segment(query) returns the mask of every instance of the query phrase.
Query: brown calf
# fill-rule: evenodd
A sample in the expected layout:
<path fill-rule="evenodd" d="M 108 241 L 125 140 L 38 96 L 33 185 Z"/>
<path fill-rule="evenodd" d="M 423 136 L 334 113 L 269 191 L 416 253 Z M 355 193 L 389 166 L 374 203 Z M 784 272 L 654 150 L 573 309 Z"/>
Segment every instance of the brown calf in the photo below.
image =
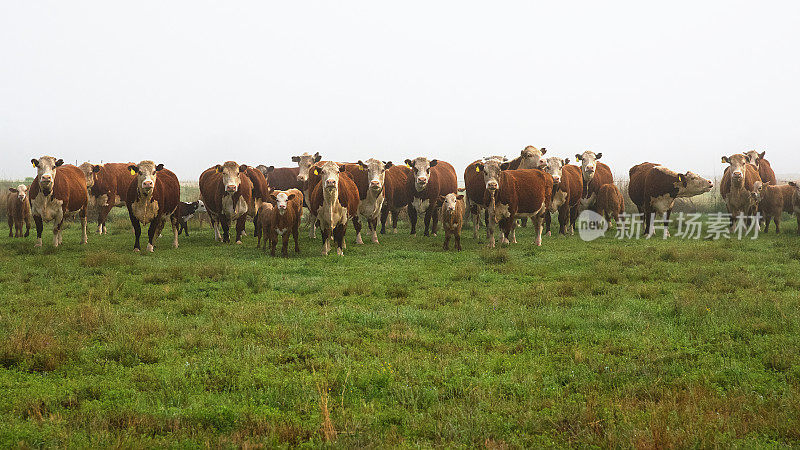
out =
<path fill-rule="evenodd" d="M 460 237 L 463 224 L 463 216 L 465 209 L 464 194 L 459 194 L 450 193 L 445 196 L 440 196 L 438 203 L 440 207 L 441 222 L 445 233 L 445 238 L 443 246 L 443 250 L 449 250 L 449 243 L 451 236 L 454 237 L 455 247 L 456 251 L 461 251 Z"/>
<path fill-rule="evenodd" d="M 23 237 L 22 229 L 23 221 L 25 225 L 25 230 L 24 237 L 28 237 L 30 228 L 31 212 L 30 202 L 28 196 L 28 186 L 21 184 L 16 188 L 9 188 L 6 201 L 8 226 L 9 226 L 9 237 Z"/>
<path fill-rule="evenodd" d="M 286 191 L 274 191 L 270 196 L 270 200 L 274 205 L 274 210 L 268 232 L 270 243 L 270 254 L 274 257 L 278 236 L 282 236 L 282 245 L 281 254 L 284 258 L 288 256 L 288 245 L 290 233 L 293 237 L 295 246 L 295 252 L 299 252 L 299 229 L 300 221 L 302 217 L 303 195 L 301 191 L 297 189 L 293 189 Z"/>
<path fill-rule="evenodd" d="M 761 181 L 765 184 L 777 185 L 777 180 L 775 174 L 768 160 L 764 159 L 765 151 L 759 153 L 754 150 L 752 150 L 745 153 L 748 163 L 753 164 L 758 170 Z"/>
<path fill-rule="evenodd" d="M 597 213 L 604 217 L 607 223 L 611 224 L 611 219 L 614 218 L 615 225 L 623 219 L 621 215 L 624 211 L 624 199 L 618 187 L 614 183 L 601 186 L 597 191 L 593 209 Z"/>
<path fill-rule="evenodd" d="M 755 183 L 761 180 L 756 167 L 748 163 L 745 155 L 741 153 L 722 157 L 722 162 L 729 164 L 723 176 L 721 188 L 721 193 L 725 199 L 728 211 L 731 215 L 731 229 L 733 229 L 734 221 L 740 215 L 749 216 L 753 216 L 757 209 L 757 203 L 753 203 L 753 195 Z"/>
<path fill-rule="evenodd" d="M 43 222 L 52 220 L 54 224 L 53 231 L 54 235 L 53 242 L 54 248 L 62 243 L 62 228 L 64 219 L 69 213 L 78 212 L 82 222 L 82 243 L 87 244 L 87 214 L 88 196 L 85 178 L 82 171 L 76 166 L 63 164 L 63 160 L 48 156 L 44 156 L 38 159 L 31 159 L 32 164 L 37 170 L 37 175 L 32 184 L 29 191 L 30 195 L 31 209 L 37 233 L 36 247 L 40 247 L 42 243 Z"/>
<path fill-rule="evenodd" d="M 80 167 L 86 178 L 86 182 L 89 195 L 94 201 L 98 212 L 98 233 L 107 235 L 106 223 L 107 217 L 114 206 L 125 207 L 127 191 L 135 176 L 129 171 L 128 167 L 135 164 L 131 162 L 127 163 L 107 163 L 100 165 L 94 165 L 85 161 Z"/>
<path fill-rule="evenodd" d="M 794 182 L 795 181 L 787 183 L 795 189 L 791 197 L 791 210 L 796 216 L 798 226 L 797 229 L 797 234 L 800 235 L 800 183 Z"/>
<path fill-rule="evenodd" d="M 754 184 L 754 190 L 757 194 L 760 213 L 765 222 L 765 226 L 764 233 L 768 233 L 770 222 L 774 220 L 776 233 L 780 234 L 780 225 L 782 213 L 785 211 L 791 214 L 793 213 L 792 199 L 795 191 L 795 187 L 788 184 L 784 185 L 777 185 L 767 184 L 759 181 Z"/>
<path fill-rule="evenodd" d="M 173 172 L 163 168 L 163 164 L 156 165 L 153 161 L 145 160 L 136 165 L 129 165 L 128 170 L 135 175 L 128 188 L 126 196 L 126 204 L 135 235 L 134 252 L 140 252 L 140 246 L 141 224 L 150 224 L 148 230 L 148 252 L 154 252 L 154 241 L 161 233 L 167 218 L 171 221 L 173 232 L 173 247 L 178 248 L 178 237 L 179 219 L 176 213 L 180 200 L 180 187 L 178 179 Z"/>

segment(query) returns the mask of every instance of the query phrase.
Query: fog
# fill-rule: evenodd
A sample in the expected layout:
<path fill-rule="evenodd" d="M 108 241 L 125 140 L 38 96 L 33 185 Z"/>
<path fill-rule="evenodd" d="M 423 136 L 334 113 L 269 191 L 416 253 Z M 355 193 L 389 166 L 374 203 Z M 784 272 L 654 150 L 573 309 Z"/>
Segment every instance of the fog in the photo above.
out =
<path fill-rule="evenodd" d="M 648 160 L 709 175 L 721 174 L 720 156 L 752 149 L 765 150 L 777 173 L 799 172 L 800 128 L 800 2 L 668 2 L 658 7 L 650 2 L 268 2 L 208 2 L 4 1 L 0 7 L 0 178 L 13 179 L 36 175 L 29 159 L 47 154 L 72 162 L 156 160 L 174 171 L 181 180 L 196 180 L 203 169 L 225 160 L 291 166 L 290 155 L 318 151 L 327 159 L 350 161 L 372 157 L 395 161 L 422 155 L 450 161 L 462 176 L 465 165 L 481 156 L 502 154 L 515 157 L 526 144 L 549 149 L 548 155 L 570 156 L 585 150 L 601 151 L 617 177 L 626 176 L 629 166 Z"/>

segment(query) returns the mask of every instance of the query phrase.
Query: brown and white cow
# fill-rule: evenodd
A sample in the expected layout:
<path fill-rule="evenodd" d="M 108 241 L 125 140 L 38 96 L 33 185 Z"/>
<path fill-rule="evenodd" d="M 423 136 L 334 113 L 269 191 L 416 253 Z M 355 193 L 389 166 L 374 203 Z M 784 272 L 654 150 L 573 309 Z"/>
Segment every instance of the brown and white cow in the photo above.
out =
<path fill-rule="evenodd" d="M 86 178 L 87 187 L 90 199 L 93 200 L 98 212 L 98 233 L 107 235 L 106 223 L 107 217 L 113 207 L 125 207 L 128 188 L 135 177 L 127 168 L 134 163 L 107 163 L 99 165 L 86 162 L 79 166 Z"/>
<path fill-rule="evenodd" d="M 595 212 L 604 217 L 607 223 L 611 224 L 613 218 L 616 227 L 623 219 L 624 207 L 624 199 L 620 189 L 614 183 L 601 186 L 596 193 L 593 209 Z"/>
<path fill-rule="evenodd" d="M 359 197 L 357 186 L 345 171 L 345 167 L 329 160 L 320 167 L 314 167 L 313 171 L 320 179 L 313 191 L 310 204 L 311 213 L 319 218 L 322 237 L 322 254 L 327 255 L 330 250 L 330 238 L 333 238 L 337 246 L 338 255 L 343 255 L 344 244 L 347 222 L 358 214 Z"/>
<path fill-rule="evenodd" d="M 509 161 L 508 169 L 535 169 L 533 168 L 543 169 L 544 165 L 543 157 L 547 151 L 544 147 L 538 149 L 532 145 L 528 145 L 520 152 L 520 156 Z M 497 159 L 497 157 L 490 157 L 493 159 Z M 490 158 L 484 158 L 487 160 Z"/>
<path fill-rule="evenodd" d="M 306 152 L 297 156 L 292 156 L 292 161 L 298 163 L 298 173 L 296 177 L 297 181 L 302 183 L 302 191 L 306 199 L 306 203 L 308 203 L 316 186 L 316 178 L 313 174 L 315 168 L 311 168 L 321 161 L 321 156 L 319 151 L 312 155 Z M 311 212 L 311 208 L 309 208 L 309 215 L 308 219 L 309 229 L 309 237 L 314 239 L 317 219 L 315 215 Z M 316 171 L 319 172 L 318 166 Z"/>
<path fill-rule="evenodd" d="M 609 167 L 605 164 L 597 161 L 602 157 L 602 153 L 595 153 L 590 151 L 586 151 L 581 154 L 576 154 L 576 160 L 581 161 L 581 171 L 583 178 L 583 198 L 591 199 L 593 193 L 594 195 L 600 187 L 605 184 L 613 184 L 613 175 Z"/>
<path fill-rule="evenodd" d="M 791 197 L 791 201 L 792 211 L 795 215 L 797 220 L 797 234 L 800 235 L 800 183 L 792 181 L 792 182 L 787 183 L 795 189 Z"/>
<path fill-rule="evenodd" d="M 486 205 L 483 204 L 485 193 L 485 184 L 483 176 L 479 168 L 479 164 L 489 160 L 496 160 L 502 163 L 507 161 L 506 157 L 498 156 L 491 156 L 471 163 L 467 166 L 464 173 L 465 193 L 465 206 L 467 215 L 471 217 L 473 222 L 473 238 L 478 240 L 478 231 L 482 214 L 486 218 L 485 211 Z M 488 227 L 486 233 L 488 239 Z M 522 161 L 521 156 L 518 160 Z M 539 164 L 537 159 L 536 165 Z"/>
<path fill-rule="evenodd" d="M 411 200 L 408 210 L 408 214 L 411 225 L 411 236 L 416 235 L 416 226 L 418 214 L 424 215 L 425 230 L 424 236 L 436 235 L 438 222 L 438 217 L 436 206 L 439 196 L 457 192 L 457 179 L 455 171 L 452 165 L 444 161 L 422 157 L 418 157 L 414 159 L 406 159 L 405 163 L 411 168 L 412 174 L 407 181 L 406 190 Z M 431 219 L 433 223 L 431 228 Z"/>
<path fill-rule="evenodd" d="M 479 164 L 478 169 L 483 172 L 486 189 L 484 202 L 487 206 L 489 214 L 489 247 L 495 247 L 494 226 L 498 223 L 503 233 L 502 243 L 512 242 L 517 243 L 513 232 L 517 217 L 528 217 L 532 218 L 537 234 L 535 242 L 537 246 L 541 245 L 544 217 L 552 200 L 553 182 L 552 176 L 542 170 L 534 169 L 524 169 L 512 170 L 508 169 L 508 163 L 501 163 L 496 160 L 490 160 Z"/>
<path fill-rule="evenodd" d="M 145 160 L 136 165 L 131 164 L 128 168 L 131 173 L 135 175 L 127 190 L 126 199 L 126 204 L 135 235 L 134 252 L 140 251 L 140 245 L 141 225 L 149 223 L 147 252 L 154 252 L 154 241 L 161 233 L 167 218 L 169 218 L 173 228 L 173 247 L 178 248 L 178 218 L 176 213 L 180 200 L 180 185 L 178 179 L 174 173 L 164 168 L 162 163 L 157 165 L 152 161 Z"/>
<path fill-rule="evenodd" d="M 463 216 L 465 209 L 464 194 L 449 193 L 445 196 L 440 196 L 438 203 L 437 203 L 440 208 L 442 227 L 445 233 L 445 237 L 443 245 L 443 250 L 449 250 L 449 242 L 452 236 L 454 239 L 454 246 L 457 251 L 461 251 L 460 237 L 463 224 Z"/>
<path fill-rule="evenodd" d="M 269 202 L 262 203 L 262 205 L 257 215 L 257 219 L 260 223 L 255 232 L 255 236 L 257 239 L 257 248 L 262 248 L 266 251 L 276 210 L 275 205 Z"/>
<path fill-rule="evenodd" d="M 760 213 L 765 223 L 764 233 L 768 233 L 770 222 L 774 220 L 776 233 L 780 234 L 780 225 L 782 213 L 785 211 L 791 215 L 794 211 L 792 200 L 795 191 L 794 187 L 788 184 L 782 185 L 777 185 L 767 184 L 761 181 L 756 181 L 754 185 L 753 189 L 756 194 L 756 199 L 758 203 Z"/>
<path fill-rule="evenodd" d="M 569 158 L 562 159 L 557 157 L 550 157 L 544 160 L 544 171 L 551 175 L 554 185 L 549 210 L 545 217 L 546 233 L 550 236 L 550 213 L 558 211 L 559 233 L 565 236 L 567 232 L 574 235 L 574 227 L 579 211 L 583 189 L 583 180 L 579 166 L 569 165 Z"/>
<path fill-rule="evenodd" d="M 377 226 L 385 199 L 385 171 L 392 166 L 392 161 L 384 162 L 370 157 L 365 163 L 360 160 L 355 164 L 345 164 L 345 169 L 355 183 L 359 191 L 359 216 L 364 218 L 372 234 L 372 243 L 379 243 L 377 235 Z M 360 223 L 354 220 L 354 224 L 356 231 L 356 244 L 363 244 L 360 227 Z"/>
<path fill-rule="evenodd" d="M 38 159 L 31 159 L 32 164 L 37 170 L 37 175 L 29 189 L 31 209 L 37 233 L 36 247 L 42 246 L 42 239 L 43 221 L 53 221 L 53 244 L 55 248 L 62 243 L 62 229 L 64 218 L 71 213 L 78 212 L 82 225 L 82 243 L 87 243 L 87 217 L 88 195 L 84 176 L 82 171 L 74 165 L 63 164 L 63 160 L 48 156 L 44 156 Z"/>
<path fill-rule="evenodd" d="M 667 222 L 676 198 L 687 198 L 709 192 L 713 186 L 713 182 L 689 171 L 685 173 L 677 173 L 663 166 L 653 163 L 646 162 L 632 167 L 629 172 L 630 179 L 628 189 L 629 195 L 644 219 L 644 233 L 651 237 L 655 232 L 654 219 L 660 213 Z M 664 235 L 669 236 L 669 231 L 665 228 Z"/>
<path fill-rule="evenodd" d="M 254 205 L 252 197 L 253 193 L 252 183 L 247 175 L 247 166 L 238 164 L 233 161 L 228 161 L 223 164 L 219 164 L 204 171 L 200 176 L 199 183 L 201 195 L 212 222 L 217 222 L 222 229 L 222 237 L 220 235 L 218 227 L 214 226 L 215 239 L 224 242 L 230 242 L 229 229 L 232 222 L 236 222 L 236 232 L 235 243 L 242 244 L 241 240 L 250 208 Z"/>
<path fill-rule="evenodd" d="M 384 181 L 384 202 L 381 213 L 381 235 L 386 233 L 385 227 L 388 216 L 391 212 L 392 218 L 392 233 L 397 234 L 397 223 L 399 212 L 410 203 L 411 199 L 406 189 L 408 183 L 408 179 L 412 176 L 412 172 L 410 168 L 404 165 L 393 165 L 385 170 Z"/>
<path fill-rule="evenodd" d="M 764 158 L 766 151 L 758 153 L 755 149 L 744 153 L 747 158 L 747 162 L 755 166 L 758 170 L 762 182 L 766 184 L 777 185 L 777 179 L 769 161 Z"/>
<path fill-rule="evenodd" d="M 31 218 L 31 209 L 28 194 L 28 186 L 21 184 L 15 188 L 11 187 L 6 199 L 7 214 L 7 218 L 9 229 L 9 237 L 23 237 L 23 222 L 25 225 L 24 237 L 28 237 L 30 228 Z"/>
<path fill-rule="evenodd" d="M 303 200 L 303 195 L 301 191 L 297 189 L 292 189 L 287 191 L 273 191 L 270 196 L 270 200 L 275 206 L 268 232 L 270 244 L 270 254 L 274 256 L 278 239 L 278 235 L 282 237 L 282 244 L 281 255 L 288 258 L 288 246 L 290 233 L 294 240 L 295 248 L 295 252 L 299 252 L 299 227 L 302 216 Z"/>
<path fill-rule="evenodd" d="M 260 224 L 257 218 L 257 214 L 261 206 L 265 201 L 269 201 L 271 190 L 265 177 L 262 172 L 248 165 L 245 171 L 245 175 L 249 178 L 252 185 L 252 193 L 250 202 L 248 205 L 248 216 L 252 218 L 254 225 L 256 234 L 258 234 Z"/>
<path fill-rule="evenodd" d="M 761 181 L 757 168 L 753 165 L 748 163 L 747 157 L 740 153 L 729 156 L 722 156 L 722 162 L 729 164 L 723 176 L 722 182 L 720 190 L 725 200 L 728 211 L 731 215 L 731 228 L 734 224 L 734 221 L 739 215 L 750 216 L 756 215 L 757 205 L 753 205 L 753 198 L 754 186 L 756 182 Z"/>
<path fill-rule="evenodd" d="M 302 182 L 298 180 L 299 167 L 277 167 L 272 166 L 258 165 L 257 168 L 266 178 L 268 186 L 273 189 L 280 190 L 297 189 L 302 190 L 303 186 Z"/>

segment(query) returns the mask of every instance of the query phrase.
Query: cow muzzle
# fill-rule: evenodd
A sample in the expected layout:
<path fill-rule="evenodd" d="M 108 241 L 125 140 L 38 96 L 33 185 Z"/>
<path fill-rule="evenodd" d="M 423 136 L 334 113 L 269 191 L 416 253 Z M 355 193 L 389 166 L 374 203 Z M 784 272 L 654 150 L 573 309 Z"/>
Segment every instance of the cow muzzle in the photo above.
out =
<path fill-rule="evenodd" d="M 743 173 L 740 171 L 736 171 L 732 173 L 732 178 L 736 180 L 741 180 L 743 177 Z"/>
<path fill-rule="evenodd" d="M 492 191 L 494 191 L 498 189 L 498 183 L 495 181 L 489 181 L 486 186 L 487 190 Z"/>
<path fill-rule="evenodd" d="M 558 176 L 554 176 L 552 177 L 553 179 L 554 185 L 559 184 L 560 182 L 560 177 Z"/>
<path fill-rule="evenodd" d="M 152 189 L 153 187 L 153 181 L 151 180 L 146 180 L 142 182 L 142 188 L 144 191 L 148 191 Z"/>
<path fill-rule="evenodd" d="M 226 187 L 226 192 L 231 193 L 236 192 L 237 188 L 237 186 L 233 184 L 228 184 Z"/>
<path fill-rule="evenodd" d="M 382 187 L 381 182 L 377 180 L 374 180 L 370 182 L 370 188 L 373 190 L 380 190 Z"/>
<path fill-rule="evenodd" d="M 307 181 L 307 176 L 305 175 L 298 175 L 296 178 L 298 179 L 296 180 L 303 183 Z"/>
<path fill-rule="evenodd" d="M 327 179 L 326 182 L 326 188 L 330 189 L 336 187 L 336 184 L 337 180 L 333 179 Z"/>

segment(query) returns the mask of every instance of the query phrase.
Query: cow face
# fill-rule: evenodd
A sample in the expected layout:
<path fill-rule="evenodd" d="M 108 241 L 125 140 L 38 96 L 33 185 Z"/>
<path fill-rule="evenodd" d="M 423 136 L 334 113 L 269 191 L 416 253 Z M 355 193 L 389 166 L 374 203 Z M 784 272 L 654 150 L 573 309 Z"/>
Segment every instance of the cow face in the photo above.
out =
<path fill-rule="evenodd" d="M 745 175 L 746 171 L 747 157 L 743 154 L 734 154 L 729 157 L 725 156 L 722 157 L 722 162 L 730 164 L 730 173 L 732 182 L 736 183 L 737 185 L 743 182 Z"/>
<path fill-rule="evenodd" d="M 87 190 L 91 191 L 91 190 L 95 183 L 96 178 L 96 174 L 100 171 L 101 166 L 92 164 L 88 162 L 85 162 L 79 166 L 84 174 L 86 181 Z"/>
<path fill-rule="evenodd" d="M 754 165 L 757 169 L 759 166 L 760 160 L 764 158 L 765 154 L 765 151 L 760 153 L 754 150 L 752 150 L 744 153 L 747 159 L 747 163 Z"/>
<path fill-rule="evenodd" d="M 444 211 L 455 211 L 457 205 L 459 201 L 463 201 L 464 196 L 465 195 L 461 194 L 450 193 L 445 196 L 440 196 L 439 200 L 439 204 Z"/>
<path fill-rule="evenodd" d="M 477 164 L 476 170 L 483 173 L 485 184 L 485 188 L 493 194 L 499 187 L 500 173 L 508 168 L 509 164 L 507 161 L 503 163 L 497 160 L 488 160 Z"/>
<path fill-rule="evenodd" d="M 584 184 L 589 183 L 593 178 L 596 171 L 597 161 L 602 157 L 602 153 L 595 153 L 590 151 L 586 151 L 581 154 L 576 154 L 576 160 L 581 161 L 581 168 L 583 179 Z"/>
<path fill-rule="evenodd" d="M 794 188 L 793 199 L 796 202 L 800 197 L 800 182 L 791 181 L 787 183 Z"/>
<path fill-rule="evenodd" d="M 207 212 L 206 206 L 202 200 L 198 200 L 198 201 L 194 203 L 197 203 L 196 212 L 198 213 L 202 213 Z"/>
<path fill-rule="evenodd" d="M 37 160 L 38 159 L 32 159 L 31 161 L 33 165 L 37 170 L 37 175 L 39 178 L 39 183 L 43 193 L 48 196 L 51 193 L 56 175 L 57 168 L 63 164 L 63 159 L 56 159 L 50 156 L 43 156 Z"/>
<path fill-rule="evenodd" d="M 137 175 L 137 189 L 142 196 L 150 196 L 154 188 L 157 176 L 157 172 L 163 169 L 163 164 L 156 165 L 153 161 L 145 160 L 136 165 L 131 165 L 128 167 L 132 174 Z"/>
<path fill-rule="evenodd" d="M 383 162 L 373 158 L 369 158 L 366 163 L 359 160 L 358 163 L 362 170 L 367 171 L 367 178 L 369 181 L 369 188 L 376 192 L 380 192 L 383 188 L 385 176 L 385 170 L 392 166 L 392 162 Z"/>
<path fill-rule="evenodd" d="M 761 199 L 763 194 L 763 182 L 761 181 L 756 181 L 753 186 L 753 189 L 751 193 L 751 203 L 756 203 L 760 202 Z"/>
<path fill-rule="evenodd" d="M 320 167 L 314 167 L 315 174 L 320 176 L 320 183 L 324 183 L 323 186 L 326 192 L 331 193 L 338 190 L 339 174 L 346 169 L 344 166 L 339 166 L 336 162 L 328 161 Z"/>
<path fill-rule="evenodd" d="M 690 171 L 689 171 L 684 174 L 679 174 L 678 189 L 678 197 L 690 197 L 702 194 L 710 191 L 713 187 L 713 182 Z"/>
<path fill-rule="evenodd" d="M 299 172 L 297 176 L 297 181 L 304 183 L 308 180 L 309 176 L 309 171 L 313 165 L 321 160 L 321 155 L 317 152 L 313 155 L 305 153 L 299 156 L 293 156 L 292 159 L 293 162 L 297 162 L 299 167 Z"/>
<path fill-rule="evenodd" d="M 9 191 L 17 194 L 17 197 L 18 201 L 23 202 L 26 200 L 28 192 L 28 188 L 25 184 L 21 184 L 14 188 L 9 188 Z"/>
<path fill-rule="evenodd" d="M 411 169 L 415 182 L 415 189 L 419 192 L 424 190 L 427 186 L 430 177 L 431 167 L 437 166 L 438 160 L 434 159 L 430 160 L 424 157 L 418 157 L 414 159 L 406 159 L 405 162 Z"/>
<path fill-rule="evenodd" d="M 528 146 L 522 150 L 520 155 L 521 161 L 519 167 L 521 169 L 526 169 L 543 168 L 545 163 L 542 156 L 548 151 L 544 148 L 538 149 L 533 146 Z"/>
<path fill-rule="evenodd" d="M 553 178 L 554 185 L 559 185 L 562 175 L 562 170 L 563 166 L 569 162 L 569 159 L 563 159 L 556 157 L 550 157 L 544 160 L 543 159 L 544 165 L 543 169 L 546 173 L 550 174 Z"/>
<path fill-rule="evenodd" d="M 275 191 L 270 196 L 271 200 L 275 203 L 278 213 L 282 215 L 286 212 L 289 202 L 296 197 L 296 193 L 289 193 L 285 191 Z"/>
<path fill-rule="evenodd" d="M 240 182 L 240 174 L 246 172 L 248 166 L 244 165 L 239 165 L 233 161 L 228 161 L 221 165 L 217 165 L 216 168 L 217 173 L 221 173 L 223 176 L 223 185 L 226 194 L 233 194 L 238 190 Z"/>

